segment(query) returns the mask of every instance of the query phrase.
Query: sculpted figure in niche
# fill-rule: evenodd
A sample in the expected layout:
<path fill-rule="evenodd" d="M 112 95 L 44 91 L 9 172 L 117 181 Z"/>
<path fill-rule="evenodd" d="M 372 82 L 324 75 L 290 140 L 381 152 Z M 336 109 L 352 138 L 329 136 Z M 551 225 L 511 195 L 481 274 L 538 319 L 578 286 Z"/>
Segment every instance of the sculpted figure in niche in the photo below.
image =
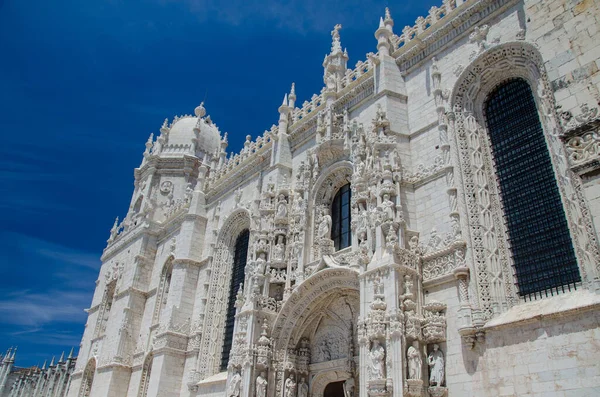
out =
<path fill-rule="evenodd" d="M 286 378 L 285 385 L 285 396 L 283 397 L 296 397 L 297 387 L 293 373 L 292 375 L 291 373 L 287 379 Z"/>
<path fill-rule="evenodd" d="M 305 381 L 305 379 L 306 378 L 302 377 L 298 386 L 298 397 L 308 397 L 308 393 L 309 389 L 308 385 Z"/>
<path fill-rule="evenodd" d="M 330 239 L 332 220 L 331 216 L 324 210 L 323 211 L 321 221 L 318 228 L 318 237 L 324 239 Z"/>
<path fill-rule="evenodd" d="M 273 251 L 273 259 L 278 260 L 283 260 L 284 254 L 284 249 L 283 238 L 282 236 L 278 236 L 277 240 L 277 244 L 274 246 Z"/>
<path fill-rule="evenodd" d="M 428 359 L 428 364 L 430 367 L 430 386 L 442 386 L 444 379 L 444 358 L 443 353 L 439 349 L 439 345 L 435 344 L 433 345 L 434 350 L 429 354 Z"/>
<path fill-rule="evenodd" d="M 277 211 L 276 218 L 286 218 L 287 216 L 287 200 L 286 200 L 284 195 L 280 193 L 279 200 L 277 206 Z"/>
<path fill-rule="evenodd" d="M 354 395 L 354 391 L 355 383 L 354 378 L 351 377 L 344 382 L 343 386 L 344 392 L 344 396 L 347 397 L 353 397 Z"/>
<path fill-rule="evenodd" d="M 419 246 L 419 237 L 415 235 L 414 237 L 413 235 L 409 241 L 409 245 L 410 251 L 417 253 Z"/>
<path fill-rule="evenodd" d="M 385 351 L 384 347 L 380 344 L 379 340 L 375 339 L 369 355 L 371 362 L 371 379 L 381 379 L 385 378 Z"/>
<path fill-rule="evenodd" d="M 408 369 L 408 379 L 421 379 L 421 375 L 422 359 L 420 354 L 418 350 L 414 346 L 410 346 L 407 351 Z"/>
<path fill-rule="evenodd" d="M 395 205 L 390 199 L 390 195 L 386 193 L 383 197 L 382 207 L 385 215 L 385 219 L 389 221 L 394 221 L 395 219 Z"/>
<path fill-rule="evenodd" d="M 228 392 L 228 397 L 239 397 L 240 395 L 242 378 L 239 372 L 240 371 L 236 371 L 232 377 L 229 385 Z"/>
<path fill-rule="evenodd" d="M 266 254 L 263 252 L 261 252 L 256 260 L 256 274 L 259 275 L 263 275 L 265 271 L 266 261 Z"/>
<path fill-rule="evenodd" d="M 256 380 L 256 397 L 266 397 L 267 386 L 267 382 L 266 375 L 264 371 L 262 371 Z"/>

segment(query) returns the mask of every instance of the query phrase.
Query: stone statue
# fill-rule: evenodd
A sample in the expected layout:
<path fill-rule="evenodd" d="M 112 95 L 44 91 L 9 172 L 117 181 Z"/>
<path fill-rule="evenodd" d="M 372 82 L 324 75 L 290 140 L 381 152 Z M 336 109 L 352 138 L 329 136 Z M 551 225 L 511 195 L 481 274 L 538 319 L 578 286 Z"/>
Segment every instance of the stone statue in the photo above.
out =
<path fill-rule="evenodd" d="M 268 385 L 265 372 L 263 371 L 262 371 L 256 380 L 256 397 L 266 397 L 267 391 L 267 385 Z"/>
<path fill-rule="evenodd" d="M 239 397 L 240 395 L 242 378 L 239 372 L 240 371 L 236 371 L 232 377 L 229 385 L 228 392 L 228 397 Z"/>
<path fill-rule="evenodd" d="M 353 397 L 355 384 L 354 378 L 351 377 L 346 380 L 343 385 L 344 392 L 344 396 L 347 397 Z"/>
<path fill-rule="evenodd" d="M 263 251 L 259 254 L 259 258 L 256 259 L 256 265 L 255 270 L 257 275 L 263 275 L 265 271 L 266 261 L 266 255 Z"/>
<path fill-rule="evenodd" d="M 419 237 L 415 235 L 416 236 L 412 236 L 409 241 L 409 245 L 410 251 L 417 253 L 419 246 Z"/>
<path fill-rule="evenodd" d="M 385 219 L 389 221 L 394 221 L 395 219 L 395 205 L 390 199 L 390 195 L 386 193 L 383 197 L 383 201 L 381 205 L 385 215 Z"/>
<path fill-rule="evenodd" d="M 330 239 L 332 220 L 331 216 L 324 212 L 318 229 L 318 237 L 324 239 Z"/>
<path fill-rule="evenodd" d="M 292 375 L 291 373 L 287 379 L 286 378 L 285 385 L 285 396 L 283 397 L 297 397 L 296 395 L 297 389 L 297 385 L 295 381 L 293 373 Z"/>
<path fill-rule="evenodd" d="M 322 340 L 320 344 L 317 346 L 317 350 L 315 356 L 316 362 L 318 362 L 329 361 L 331 358 L 331 354 L 326 340 Z"/>
<path fill-rule="evenodd" d="M 284 195 L 282 193 L 279 197 L 279 200 L 277 205 L 277 209 L 276 218 L 286 218 L 287 216 L 287 200 L 286 200 Z"/>
<path fill-rule="evenodd" d="M 430 379 L 429 381 L 431 386 L 441 386 L 444 382 L 444 358 L 443 354 L 439 348 L 438 343 L 433 345 L 434 350 L 429 354 L 428 359 L 428 364 L 430 367 Z"/>
<path fill-rule="evenodd" d="M 283 260 L 284 256 L 284 246 L 281 235 L 279 236 L 277 240 L 277 244 L 274 246 L 273 251 L 273 259 L 278 260 Z"/>
<path fill-rule="evenodd" d="M 308 397 L 308 393 L 309 389 L 308 385 L 305 381 L 305 379 L 306 378 L 302 377 L 298 386 L 298 397 Z"/>
<path fill-rule="evenodd" d="M 385 379 L 385 351 L 384 347 L 380 344 L 379 340 L 375 339 L 369 355 L 371 362 L 371 379 Z"/>
<path fill-rule="evenodd" d="M 418 350 L 414 346 L 410 346 L 407 351 L 408 369 L 408 379 L 421 379 L 421 375 L 422 359 L 420 354 Z"/>

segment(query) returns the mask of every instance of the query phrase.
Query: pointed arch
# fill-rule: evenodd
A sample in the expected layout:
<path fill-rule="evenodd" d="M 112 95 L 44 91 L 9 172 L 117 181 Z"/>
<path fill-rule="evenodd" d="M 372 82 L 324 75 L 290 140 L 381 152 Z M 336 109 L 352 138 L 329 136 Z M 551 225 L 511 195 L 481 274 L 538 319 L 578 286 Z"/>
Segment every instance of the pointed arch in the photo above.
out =
<path fill-rule="evenodd" d="M 565 211 L 582 278 L 586 279 L 586 270 L 598 267 L 600 257 L 597 242 L 590 220 L 585 220 L 586 209 L 580 189 L 580 182 L 561 159 L 567 158 L 560 137 L 561 129 L 555 109 L 554 97 L 543 64 L 543 60 L 538 50 L 531 44 L 524 42 L 509 42 L 489 49 L 476 58 L 460 75 L 452 91 L 451 100 L 450 129 L 456 146 L 452 148 L 458 173 L 457 178 L 463 213 L 463 230 L 467 230 L 471 249 L 468 253 L 471 263 L 479 305 L 488 319 L 516 304 L 519 300 L 512 268 L 513 264 L 499 196 L 499 187 L 484 115 L 484 103 L 489 94 L 501 84 L 511 79 L 523 79 L 531 87 L 542 126 L 545 143 L 548 147 L 554 174 Z M 577 224 L 590 225 L 582 230 Z"/>
<path fill-rule="evenodd" d="M 174 256 L 170 255 L 165 262 L 162 269 L 159 284 L 158 296 L 157 296 L 153 318 L 153 325 L 159 322 L 161 313 L 165 305 L 166 305 L 170 288 L 172 274 L 173 268 L 173 264 Z"/>
<path fill-rule="evenodd" d="M 208 290 L 204 324 L 200 349 L 198 367 L 203 378 L 219 372 L 224 342 L 226 314 L 229 298 L 229 292 L 233 266 L 236 239 L 245 230 L 250 230 L 251 220 L 249 211 L 244 208 L 238 208 L 228 216 L 218 234 L 210 269 L 210 280 Z"/>
<path fill-rule="evenodd" d="M 342 187 L 349 184 L 353 171 L 353 167 L 350 161 L 344 160 L 333 164 L 323 170 L 315 183 L 311 194 L 310 205 L 311 205 L 310 212 L 312 216 L 312 241 L 307 245 L 314 246 L 317 239 L 319 217 L 320 211 L 326 211 L 328 215 L 331 215 L 333 201 L 336 194 Z M 316 252 L 312 252 L 313 259 L 316 259 Z"/>
<path fill-rule="evenodd" d="M 83 373 L 81 385 L 79 395 L 79 397 L 89 397 L 91 393 L 94 378 L 96 369 L 96 360 L 93 356 L 87 363 Z"/>
<path fill-rule="evenodd" d="M 138 393 L 138 397 L 147 397 L 151 373 L 153 361 L 153 353 L 150 351 L 144 360 L 140 382 L 139 390 Z"/>
<path fill-rule="evenodd" d="M 96 337 L 103 335 L 105 333 L 107 324 L 109 320 L 110 314 L 114 300 L 116 290 L 117 278 L 111 278 L 106 284 L 96 324 L 95 333 Z"/>

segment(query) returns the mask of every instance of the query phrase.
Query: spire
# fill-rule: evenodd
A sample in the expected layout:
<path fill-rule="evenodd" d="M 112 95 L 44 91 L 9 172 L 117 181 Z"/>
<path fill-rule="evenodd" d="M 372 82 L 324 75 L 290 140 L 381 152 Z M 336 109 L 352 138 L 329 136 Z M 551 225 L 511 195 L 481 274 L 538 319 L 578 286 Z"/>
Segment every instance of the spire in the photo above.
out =
<path fill-rule="evenodd" d="M 15 347 L 12 353 L 12 355 L 10 359 L 10 361 L 14 363 L 16 354 L 18 347 L 19 346 Z"/>
<path fill-rule="evenodd" d="M 348 56 L 347 52 L 342 50 L 339 31 L 343 26 L 337 23 L 331 32 L 332 40 L 331 50 L 330 54 L 326 55 L 323 64 L 324 69 L 325 97 L 326 102 L 330 104 L 336 98 L 336 94 L 343 88 L 342 83 L 347 67 Z"/>
<path fill-rule="evenodd" d="M 60 358 L 58 362 L 58 363 L 62 363 L 66 362 L 64 360 L 64 354 L 65 356 L 64 350 L 61 354 Z"/>
<path fill-rule="evenodd" d="M 390 54 L 391 44 L 390 39 L 393 34 L 393 21 L 389 14 L 389 9 L 386 8 L 385 16 L 385 20 L 380 17 L 379 26 L 375 33 L 375 37 L 378 41 L 377 46 L 380 56 L 380 60 L 384 56 L 389 56 Z"/>
<path fill-rule="evenodd" d="M 41 369 L 42 371 L 46 369 L 47 361 L 46 359 L 43 364 Z"/>
<path fill-rule="evenodd" d="M 72 359 L 73 358 L 74 348 L 75 347 L 72 347 L 69 354 L 68 359 Z"/>
<path fill-rule="evenodd" d="M 386 7 L 385 12 L 384 24 L 387 29 L 391 32 L 393 33 L 393 30 L 394 22 L 391 16 L 390 11 L 388 7 Z"/>
<path fill-rule="evenodd" d="M 336 54 L 342 52 L 341 41 L 339 31 L 342 27 L 342 25 L 337 23 L 334 27 L 334 29 L 331 33 L 332 38 L 331 55 Z"/>
<path fill-rule="evenodd" d="M 292 109 L 296 108 L 295 107 L 296 96 L 295 89 L 295 83 L 292 83 L 290 92 L 288 97 L 289 101 L 288 106 Z"/>
<path fill-rule="evenodd" d="M 53 367 L 55 366 L 54 362 L 55 360 L 55 356 L 53 356 L 50 364 L 49 367 Z"/>

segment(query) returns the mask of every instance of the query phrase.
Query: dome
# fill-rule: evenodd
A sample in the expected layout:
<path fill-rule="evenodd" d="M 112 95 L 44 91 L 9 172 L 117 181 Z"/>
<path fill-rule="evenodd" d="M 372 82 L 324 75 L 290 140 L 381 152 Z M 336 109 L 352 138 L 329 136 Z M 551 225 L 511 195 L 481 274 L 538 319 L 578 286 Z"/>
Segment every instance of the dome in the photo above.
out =
<path fill-rule="evenodd" d="M 198 124 L 198 117 L 190 116 L 184 116 L 172 124 L 168 136 L 168 145 L 183 145 L 190 144 L 195 137 L 194 129 L 198 125 L 200 129 L 196 150 L 198 152 L 204 152 L 212 155 L 220 149 L 221 136 L 217 128 L 212 124 L 207 123 L 203 118 Z"/>

